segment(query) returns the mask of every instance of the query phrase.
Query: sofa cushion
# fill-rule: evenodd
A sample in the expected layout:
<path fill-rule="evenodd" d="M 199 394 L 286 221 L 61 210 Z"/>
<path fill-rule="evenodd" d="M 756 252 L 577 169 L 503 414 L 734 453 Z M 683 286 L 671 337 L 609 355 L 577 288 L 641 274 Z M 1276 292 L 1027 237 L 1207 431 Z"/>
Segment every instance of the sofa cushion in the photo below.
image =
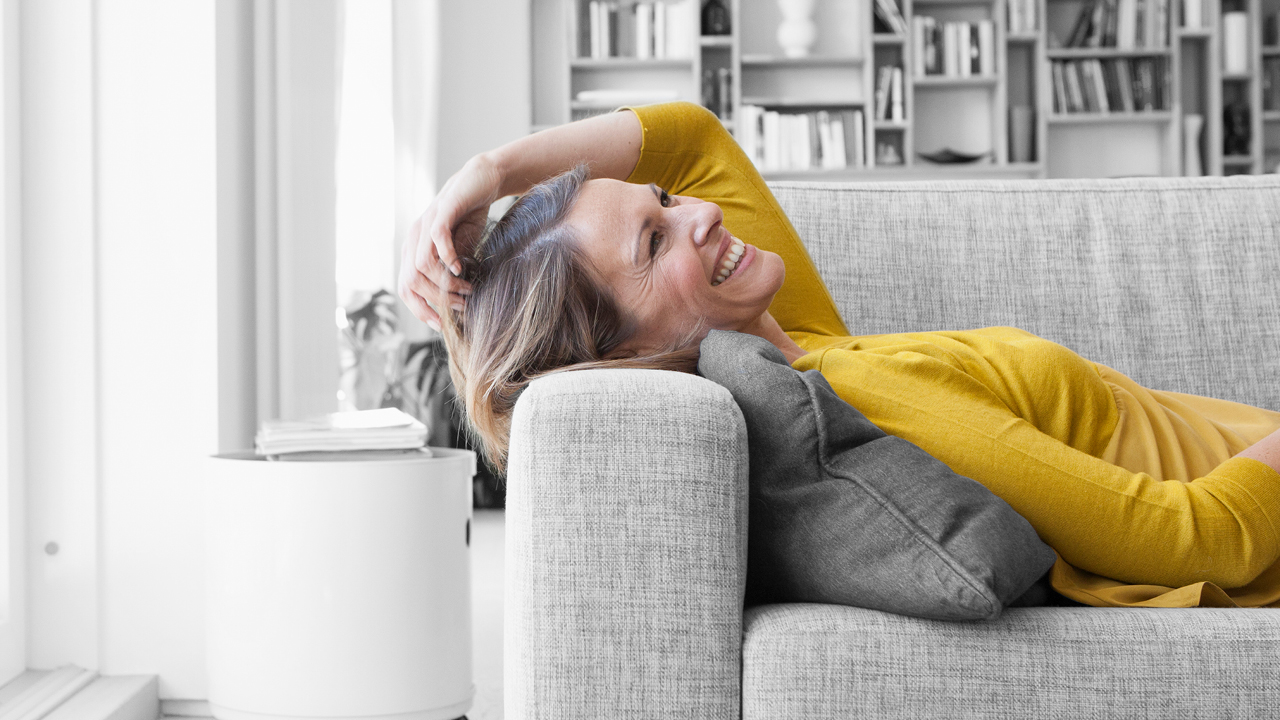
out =
<path fill-rule="evenodd" d="M 1105 608 L 1012 608 L 995 622 L 976 624 L 946 623 L 848 607 L 796 604 L 753 607 L 744 614 L 742 720 L 785 718 L 832 720 L 851 718 L 969 719 L 1078 718 L 1274 718 L 1280 705 L 1280 613 L 1274 610 Z"/>
<path fill-rule="evenodd" d="M 928 618 L 962 620 L 995 618 L 1052 567 L 1055 556 L 1024 518 L 979 483 L 959 475 L 908 441 L 887 435 L 836 394 L 818 371 L 799 372 L 790 367 L 779 349 L 761 337 L 713 330 L 702 343 L 698 372 L 727 388 L 744 414 L 748 432 L 750 492 L 747 602 L 820 602 L 846 604 Z"/>
<path fill-rule="evenodd" d="M 1280 307 L 1280 252 L 1276 252 L 1280 213 L 1280 175 L 1263 176 L 856 183 L 776 182 L 770 186 L 807 248 L 850 331 L 857 335 L 1012 326 L 1064 345 L 1084 357 L 1122 371 L 1145 387 L 1221 398 L 1280 411 L 1280 324 L 1271 308 Z"/>

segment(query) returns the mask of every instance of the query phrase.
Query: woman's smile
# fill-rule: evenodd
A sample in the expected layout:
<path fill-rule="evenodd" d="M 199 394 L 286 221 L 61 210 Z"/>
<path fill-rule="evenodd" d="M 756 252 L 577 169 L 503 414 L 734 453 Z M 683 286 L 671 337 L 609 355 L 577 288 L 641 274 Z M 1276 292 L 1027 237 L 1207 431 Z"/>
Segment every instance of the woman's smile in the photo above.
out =
<path fill-rule="evenodd" d="M 567 221 L 578 230 L 580 243 L 594 269 L 614 292 L 622 310 L 636 322 L 637 330 L 630 343 L 639 348 L 657 349 L 701 339 L 708 329 L 742 330 L 755 325 L 768 308 L 786 273 L 781 258 L 743 242 L 722 225 L 723 214 L 716 204 L 690 197 L 668 194 L 658 188 L 604 179 L 587 181 Z M 637 238 L 643 242 L 622 241 L 618 238 Z"/>

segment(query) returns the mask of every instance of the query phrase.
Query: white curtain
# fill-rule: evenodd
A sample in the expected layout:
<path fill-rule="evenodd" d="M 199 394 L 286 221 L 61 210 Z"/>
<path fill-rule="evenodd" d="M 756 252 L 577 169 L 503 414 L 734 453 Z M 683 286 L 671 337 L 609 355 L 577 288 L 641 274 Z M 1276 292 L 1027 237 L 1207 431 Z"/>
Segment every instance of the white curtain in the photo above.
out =
<path fill-rule="evenodd" d="M 440 0 L 392 0 L 392 20 L 393 109 L 395 134 L 395 221 L 394 268 L 398 271 L 400 245 L 413 221 L 422 213 L 438 188 L 436 173 L 437 141 L 439 133 L 440 53 Z M 410 339 L 425 337 L 432 332 L 426 325 L 415 320 L 400 303 L 401 328 Z"/>

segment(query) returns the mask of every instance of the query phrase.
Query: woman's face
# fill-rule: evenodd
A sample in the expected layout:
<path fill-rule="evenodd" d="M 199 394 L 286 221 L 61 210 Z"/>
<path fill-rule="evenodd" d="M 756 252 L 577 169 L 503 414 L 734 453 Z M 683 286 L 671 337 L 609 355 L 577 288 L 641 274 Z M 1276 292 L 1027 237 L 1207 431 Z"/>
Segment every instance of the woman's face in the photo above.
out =
<path fill-rule="evenodd" d="M 722 225 L 723 213 L 716 204 L 689 197 L 670 195 L 653 185 L 638 185 L 610 179 L 599 179 L 586 182 L 567 221 L 576 231 L 593 266 L 613 292 L 622 310 L 638 321 L 638 333 L 624 345 L 624 349 L 642 353 L 666 349 L 698 331 L 692 339 L 699 340 L 711 329 L 745 330 L 766 312 L 784 277 L 785 269 L 780 256 L 737 241 Z"/>

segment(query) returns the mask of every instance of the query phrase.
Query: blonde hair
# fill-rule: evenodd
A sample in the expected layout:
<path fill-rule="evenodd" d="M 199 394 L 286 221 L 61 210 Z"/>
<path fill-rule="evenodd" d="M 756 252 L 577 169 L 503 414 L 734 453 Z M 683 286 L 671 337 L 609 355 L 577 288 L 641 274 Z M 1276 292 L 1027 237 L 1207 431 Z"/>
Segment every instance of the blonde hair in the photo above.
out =
<path fill-rule="evenodd" d="M 584 164 L 537 185 L 519 199 L 486 234 L 473 257 L 463 260 L 463 275 L 473 286 L 463 314 L 450 310 L 442 313 L 442 332 L 448 352 L 450 373 L 465 410 L 468 427 L 485 459 L 500 472 L 505 472 L 513 409 L 521 392 L 536 378 L 556 372 L 597 368 L 638 368 L 696 372 L 700 327 L 692 330 L 673 346 L 652 354 L 627 357 L 621 346 L 636 332 L 635 322 L 620 308 L 608 288 L 596 277 L 571 228 L 565 221 L 590 173 Z"/>

